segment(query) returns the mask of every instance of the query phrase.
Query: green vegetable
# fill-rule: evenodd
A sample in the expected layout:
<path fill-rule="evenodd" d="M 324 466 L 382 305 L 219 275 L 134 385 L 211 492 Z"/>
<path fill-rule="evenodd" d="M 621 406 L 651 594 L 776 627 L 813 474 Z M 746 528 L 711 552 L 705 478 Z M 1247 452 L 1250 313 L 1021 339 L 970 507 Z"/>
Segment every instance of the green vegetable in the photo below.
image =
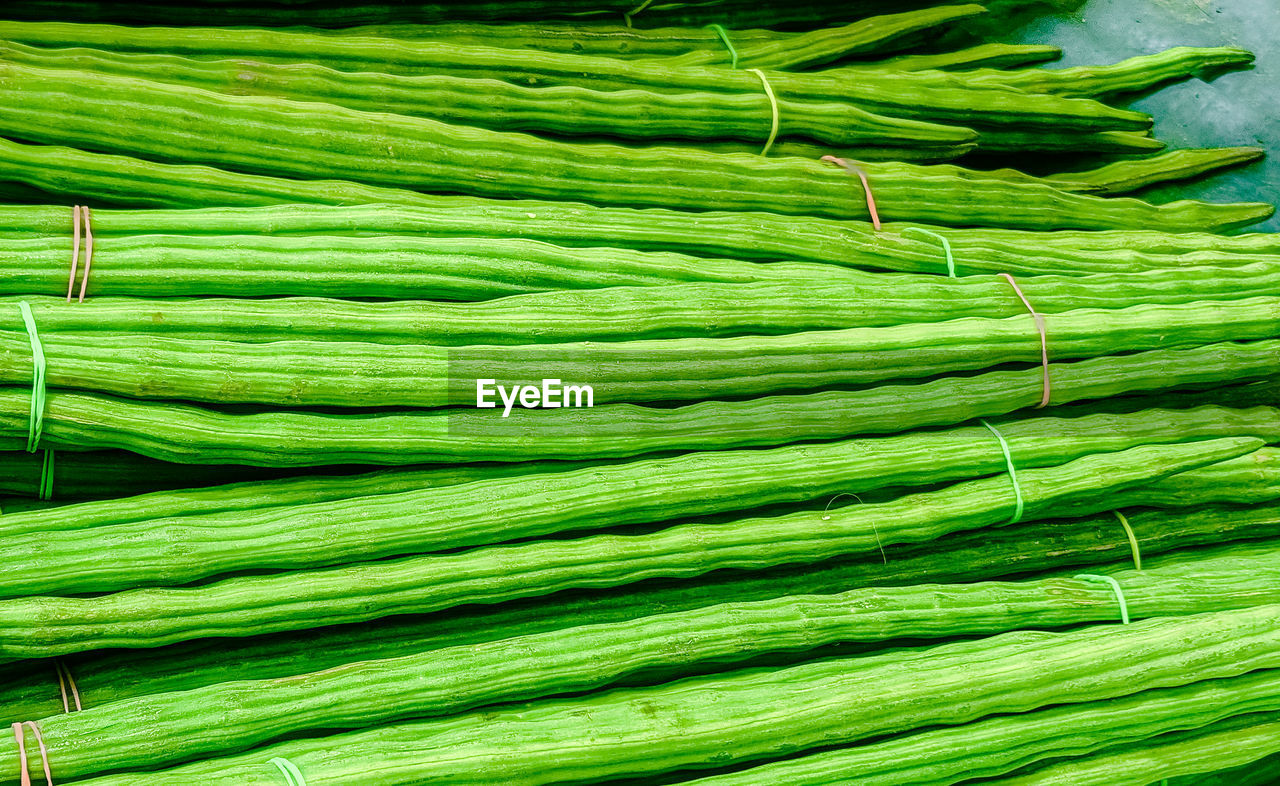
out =
<path fill-rule="evenodd" d="M 197 763 L 154 774 L 133 773 L 85 781 L 89 786 L 272 783 L 266 759 L 284 755 L 311 777 L 328 784 L 459 783 L 501 782 L 515 786 L 656 775 L 671 771 L 736 765 L 925 726 L 965 723 L 984 716 L 1121 697 L 1142 691 L 1184 685 L 1188 673 L 1207 679 L 1229 678 L 1280 664 L 1280 607 L 1262 606 L 1251 609 L 1090 628 L 1066 633 L 1026 632 L 939 646 L 928 650 L 819 661 L 777 670 L 750 670 L 649 688 L 627 689 L 404 724 L 326 738 L 288 742 L 240 756 Z"/>
<path fill-rule="evenodd" d="M 1250 163 L 1263 158 L 1265 150 L 1255 147 L 1224 148 L 1177 150 L 1147 158 L 1119 161 L 1092 170 L 1053 175 L 1049 178 L 1084 184 L 1107 194 L 1128 193 L 1157 183 L 1197 177 L 1214 170 Z"/>
<path fill-rule="evenodd" d="M 364 663 L 283 680 L 223 684 L 187 692 L 155 695 L 42 720 L 42 731 L 63 777 L 81 777 L 114 770 L 163 767 L 183 760 L 223 754 L 303 731 L 361 728 L 430 715 L 452 715 L 481 706 L 600 688 L 645 669 L 684 670 L 697 663 L 745 661 L 754 655 L 781 650 L 806 650 L 832 643 L 999 633 L 1016 629 L 1054 627 L 1114 620 L 1116 602 L 1111 588 L 1072 579 L 1051 579 L 1037 582 L 866 589 L 826 596 L 788 597 L 758 603 L 717 605 L 694 611 L 646 617 L 613 625 L 592 625 Z M 1170 569 L 1118 574 L 1133 619 L 1194 614 L 1280 603 L 1280 551 L 1258 551 L 1248 557 L 1183 563 Z M 1280 686 L 1273 686 L 1261 707 L 1280 709 Z M 790 777 L 752 783 L 793 783 Z M 211 738 L 204 731 L 216 726 L 224 732 Z"/>
<path fill-rule="evenodd" d="M 423 473 L 388 478 L 393 485 L 378 495 L 336 494 L 346 483 L 325 483 L 335 496 L 309 504 L 267 503 L 257 509 L 238 507 L 166 518 L 162 509 L 149 516 L 119 512 L 116 524 L 81 519 L 75 507 L 61 512 L 73 522 L 37 530 L 51 516 L 33 513 L 0 520 L 0 561 L 9 565 L 0 597 L 118 591 L 144 586 L 170 586 L 241 570 L 314 568 L 399 555 L 424 553 L 631 524 L 647 524 L 894 487 L 950 482 L 999 472 L 1006 466 L 1003 454 L 985 427 L 773 449 L 706 453 L 540 474 L 531 469 L 509 478 L 481 469 L 462 473 L 461 483 L 415 489 Z M 1055 465 L 1093 453 L 1123 450 L 1150 443 L 1244 435 L 1280 440 L 1280 417 L 1274 409 L 1235 414 L 1214 409 L 1195 412 L 1009 423 L 1005 428 L 1016 441 L 1018 469 Z"/>
<path fill-rule="evenodd" d="M 433 462 L 606 458 L 683 449 L 705 450 L 772 445 L 952 424 L 978 417 L 993 417 L 1036 405 L 1042 397 L 1042 370 L 1037 368 L 940 378 L 924 383 L 730 401 L 714 401 L 669 408 L 616 404 L 553 410 L 513 409 L 509 418 L 480 408 L 338 415 L 298 411 L 234 413 L 165 402 L 146 402 L 50 390 L 45 411 L 42 447 L 77 450 L 124 448 L 164 461 L 290 466 L 361 463 L 402 464 Z M 1052 400 L 1058 404 L 1143 391 L 1189 388 L 1269 378 L 1280 363 L 1280 341 L 1271 340 L 1105 357 L 1052 366 Z M 0 388 L 0 447 L 13 449 L 25 443 L 29 430 L 30 387 Z M 539 438 L 535 445 L 524 438 L 536 422 Z"/>
<path fill-rule="evenodd" d="M 1016 507 L 1007 477 L 997 476 L 903 497 L 885 503 L 724 523 L 692 523 L 641 535 L 601 535 L 574 540 L 535 541 L 302 572 L 229 578 L 191 588 L 140 589 L 89 598 L 31 597 L 0 601 L 0 658 L 46 657 L 105 647 L 151 647 L 203 636 L 240 636 L 375 619 L 396 614 L 430 612 L 472 603 L 491 603 L 574 588 L 618 586 L 653 577 L 691 577 L 722 569 L 816 562 L 840 555 L 876 550 L 877 545 L 934 539 L 950 532 L 1007 524 Z M 1053 468 L 1019 472 L 1025 519 L 1044 517 L 1059 503 L 1081 496 L 1104 500 L 1109 492 L 1252 452 L 1262 440 L 1229 438 L 1172 446 L 1145 446 L 1082 458 Z"/>
<path fill-rule="evenodd" d="M 543 385 L 546 379 L 563 380 L 565 402 L 573 385 L 591 385 L 593 404 L 659 401 L 700 401 L 916 379 L 1041 360 L 1043 346 L 1031 315 L 999 319 L 966 319 L 935 323 L 738 337 L 451 347 L 421 344 L 291 341 L 256 344 L 113 334 L 79 338 L 51 335 L 43 339 L 45 355 L 55 359 L 46 378 L 48 386 L 141 398 L 223 403 L 256 403 L 282 407 L 477 407 L 479 380 L 494 380 L 487 394 L 506 417 L 511 408 L 499 399 L 498 386 Z M 1148 305 L 1114 309 L 1082 309 L 1043 317 L 1055 362 L 1154 349 L 1196 347 L 1228 340 L 1245 341 L 1280 338 L 1280 298 L 1256 298 L 1229 302 L 1204 301 L 1177 306 Z M 31 377 L 30 344 L 25 334 L 0 331 L 0 382 L 16 386 Z"/>
<path fill-rule="evenodd" d="M 942 70 L 962 71 L 980 67 L 1005 68 L 1024 66 L 1060 58 L 1063 52 L 1058 47 L 1038 44 L 1021 44 L 988 43 L 950 52 L 931 54 L 909 54 L 870 62 L 853 64 L 849 68 L 871 68 L 893 71 Z"/>

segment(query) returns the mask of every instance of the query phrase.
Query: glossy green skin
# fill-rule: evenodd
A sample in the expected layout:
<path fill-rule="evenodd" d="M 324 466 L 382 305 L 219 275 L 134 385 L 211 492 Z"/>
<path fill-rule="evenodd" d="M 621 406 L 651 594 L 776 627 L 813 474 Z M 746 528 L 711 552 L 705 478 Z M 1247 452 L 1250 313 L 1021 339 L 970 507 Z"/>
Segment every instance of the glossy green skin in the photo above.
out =
<path fill-rule="evenodd" d="M 471 606 L 442 612 L 238 639 L 203 639 L 151 649 L 84 652 L 65 659 L 89 708 L 148 694 L 187 690 L 240 680 L 275 679 L 365 661 L 552 631 L 584 624 L 606 624 L 731 602 L 750 602 L 797 594 L 833 594 L 860 587 L 988 581 L 1004 577 L 1110 563 L 1131 566 L 1131 546 L 1113 514 L 1107 513 L 1084 518 L 1026 522 L 1016 527 L 959 532 L 923 543 L 890 544 L 878 551 L 813 564 L 743 572 L 720 572 L 689 580 L 640 582 L 610 590 L 580 590 L 486 606 Z M 1280 506 L 1273 502 L 1248 506 L 1126 510 L 1145 558 L 1206 544 L 1274 538 L 1280 534 Z M 46 661 L 24 661 L 0 667 L 0 723 L 55 715 L 62 710 L 57 696 L 49 690 L 55 671 Z M 1200 476 L 1213 485 L 1202 492 L 1253 481 L 1247 474 L 1224 483 L 1212 466 L 1154 481 L 1149 487 L 1157 490 L 1188 476 Z M 894 569 L 886 574 L 883 561 L 887 559 Z"/>
<path fill-rule="evenodd" d="M 331 183 L 334 194 L 353 203 L 382 201 L 396 204 L 368 206 L 305 204 L 177 210 L 94 210 L 95 240 L 131 235 L 340 235 L 525 238 L 574 247 L 617 247 L 758 260 L 792 259 L 851 267 L 945 274 L 945 262 L 936 239 L 903 235 L 904 224 L 888 224 L 877 234 L 869 224 L 821 219 L 799 220 L 767 213 L 691 213 L 654 209 L 603 208 L 569 203 L 507 202 L 460 197 L 435 197 L 390 189 L 345 190 Z M 1266 233 L 1232 236 L 1124 230 L 1098 232 L 1066 231 L 1051 233 L 953 227 L 943 231 L 951 243 L 958 273 L 1128 273 L 1138 270 L 1204 265 L 1229 266 L 1254 261 L 1280 262 L 1280 238 Z M 0 167 L 3 177 L 47 177 L 60 158 L 69 166 L 78 187 L 99 198 L 111 198 L 98 176 L 128 175 L 119 187 L 147 189 L 156 196 L 172 195 L 175 182 L 154 179 L 164 176 L 215 182 L 213 171 L 153 164 L 135 160 L 0 142 Z M 46 235 L 45 242 L 22 245 L 23 255 L 4 255 L 5 281 L 35 274 L 36 293 L 60 284 L 54 294 L 65 291 L 65 276 L 55 280 L 70 251 L 71 211 L 66 207 L 0 206 L 0 238 L 28 241 Z M 303 183 L 222 173 L 226 185 L 299 187 Z M 281 190 L 276 202 L 321 200 L 321 193 L 296 194 Z M 41 270 L 22 273 L 25 256 L 40 260 Z M 102 270 L 90 282 L 89 292 L 98 296 Z M 250 199 L 209 193 L 213 202 Z M 179 279 L 187 280 L 200 272 L 185 266 Z M 375 286 L 379 277 L 369 272 L 363 286 Z M 201 260 L 201 266 L 216 266 L 215 255 Z"/>
<path fill-rule="evenodd" d="M 274 504 L 169 517 L 120 514 L 119 523 L 94 526 L 91 508 L 88 523 L 36 529 L 51 514 L 17 514 L 14 523 L 0 522 L 0 562 L 9 565 L 0 588 L 0 597 L 119 591 L 145 586 L 170 586 L 243 570 L 314 568 L 400 555 L 425 553 L 632 524 L 647 524 L 779 504 L 798 503 L 885 488 L 951 482 L 999 472 L 1006 463 L 986 428 L 977 428 L 774 449 L 704 453 L 543 474 L 529 474 L 367 496 L 335 496 L 328 502 Z M 1280 440 L 1280 413 L 1262 409 L 1243 413 L 1215 410 L 1168 413 L 1168 425 L 1145 415 L 1009 423 L 1020 468 L 1051 466 L 1096 452 L 1110 452 L 1158 442 L 1242 436 Z M 61 512 L 74 522 L 81 520 L 74 506 Z M 408 488 L 421 473 L 411 473 L 401 488 Z"/>
<path fill-rule="evenodd" d="M 290 679 L 218 685 L 183 693 L 157 695 L 42 720 L 40 727 L 63 777 L 81 777 L 106 771 L 170 766 L 183 760 L 216 756 L 306 730 L 364 728 L 410 718 L 456 714 L 481 706 L 601 688 L 640 671 L 686 669 L 696 664 L 744 661 L 764 653 L 809 649 L 840 642 L 873 642 L 907 638 L 939 638 L 1114 621 L 1117 611 L 1112 589 L 1074 579 L 1050 579 L 1037 582 L 865 589 L 825 596 L 787 597 L 757 603 L 716 605 L 694 611 L 646 617 L 619 624 L 587 626 L 352 665 Z M 1171 568 L 1117 573 L 1133 619 L 1196 614 L 1280 603 L 1280 550 L 1255 552 L 1180 563 Z M 1261 707 L 1280 709 L 1280 686 L 1273 685 Z M 223 732 L 210 740 L 203 732 L 217 725 Z"/>
<path fill-rule="evenodd" d="M 1146 91 L 1163 83 L 1248 67 L 1254 62 L 1255 56 L 1249 51 L 1232 47 L 1212 47 L 1208 48 L 1176 47 L 1155 54 L 1133 57 L 1110 66 L 1091 66 L 1054 69 L 1031 69 L 1016 71 L 983 70 L 965 74 L 976 85 L 1001 85 L 1037 93 L 1049 93 L 1066 96 L 1091 97 Z"/>
<path fill-rule="evenodd" d="M 1191 727 L 1195 728 L 1253 712 L 1275 712 L 1280 675 L 1271 669 L 1234 678 L 1196 682 L 1185 686 L 1141 692 L 1106 701 L 1069 705 L 1016 715 L 989 718 L 958 726 L 909 734 L 870 744 L 760 766 L 735 773 L 691 780 L 688 786 L 769 786 L 782 783 L 797 786 L 900 786 L 923 783 L 946 786 L 972 778 L 1000 776 L 1031 760 L 1087 755 L 1111 745 L 1131 745 L 1154 736 Z"/>
<path fill-rule="evenodd" d="M 323 341 L 450 346 L 559 344 L 578 341 L 610 342 L 699 337 L 770 336 L 815 331 L 934 323 L 968 318 L 1003 319 L 1026 315 L 1026 308 L 1002 276 L 966 276 L 956 281 L 928 275 L 890 275 L 831 269 L 823 281 L 807 280 L 808 271 L 785 280 L 737 284 L 708 283 L 545 292 L 470 303 L 418 301 L 359 302 L 313 298 L 156 300 L 96 296 L 69 306 L 62 297 L 0 296 L 0 312 L 10 314 L 4 329 L 19 330 L 18 301 L 28 301 L 40 331 L 52 336 L 135 334 L 234 342 Z M 1280 296 L 1280 265 L 1257 263 L 1225 268 L 1168 269 L 1085 276 L 1040 276 L 1019 285 L 1041 314 L 1057 314 L 1083 309 L 1117 309 L 1141 304 L 1188 307 L 1199 301 L 1220 301 L 1233 307 Z M 235 274 L 212 268 L 208 279 L 191 284 L 172 284 L 182 276 L 159 270 L 147 275 L 147 288 L 182 287 L 216 290 Z M 340 288 L 326 271 L 316 270 L 314 285 L 304 276 L 278 280 L 282 289 Z M 113 276 L 100 260 L 97 281 Z M 857 307 L 832 308 L 834 302 Z"/>
<path fill-rule="evenodd" d="M 154 82 L 86 73 L 39 69 L 0 64 L 0 105 L 0 130 L 35 142 L 80 144 L 179 161 L 203 161 L 245 171 L 299 177 L 342 176 L 380 184 L 487 196 L 574 199 L 630 206 L 715 207 L 843 218 L 867 217 L 867 202 L 846 171 L 823 162 L 716 154 L 687 149 L 626 150 L 600 145 L 574 145 L 402 116 L 394 116 L 266 98 L 222 95 Z M 957 178 L 910 164 L 867 164 L 882 214 L 888 219 L 1032 228 L 1156 228 L 1187 231 L 1246 226 L 1272 214 L 1271 205 L 1214 205 L 1186 201 L 1157 206 L 1130 199 L 1101 200 L 1030 183 L 978 180 L 959 190 Z M 122 115 L 117 104 L 95 99 L 98 95 L 133 96 L 133 111 Z M 625 156 L 629 167 L 618 169 L 618 157 Z"/>
<path fill-rule="evenodd" d="M 841 555 L 876 550 L 880 544 L 930 540 L 952 532 L 1006 524 L 1013 508 L 1007 476 L 995 476 L 877 504 L 720 523 L 691 523 L 641 535 L 602 535 L 572 540 L 533 541 L 310 571 L 230 578 L 192 588 L 141 589 L 90 598 L 29 597 L 0 601 L 0 658 L 48 657 L 110 646 L 151 647 L 206 636 L 241 636 L 376 619 L 397 614 L 431 612 L 473 603 L 492 603 L 576 588 L 618 586 L 652 577 L 684 578 L 722 569 L 810 563 Z M 1064 501 L 1084 496 L 1104 500 L 1109 492 L 1253 452 L 1263 441 L 1249 438 L 1228 438 L 1170 446 L 1143 446 L 1113 453 L 1091 455 L 1053 468 L 1024 470 L 1019 475 L 1028 520 L 1045 516 Z"/>
<path fill-rule="evenodd" d="M 1155 184 L 1197 177 L 1220 169 L 1256 162 L 1265 156 L 1265 150 L 1257 147 L 1220 148 L 1177 150 L 1147 158 L 1117 161 L 1089 171 L 1064 173 L 1049 178 L 1083 184 L 1095 189 L 1094 193 L 1113 194 L 1128 193 Z"/>
<path fill-rule="evenodd" d="M 652 775 L 679 770 L 728 766 L 778 758 L 815 748 L 933 725 L 959 725 L 985 716 L 1120 697 L 1141 691 L 1182 686 L 1192 673 L 1200 679 L 1224 679 L 1280 664 L 1280 607 L 1262 606 L 1250 609 L 1088 628 L 1067 633 L 1014 633 L 916 651 L 812 662 L 782 669 L 748 670 L 649 688 L 625 689 L 441 719 L 401 724 L 327 738 L 289 742 L 245 755 L 192 764 L 155 774 L 113 776 L 85 781 L 92 786 L 170 786 L 273 783 L 268 758 L 286 756 L 310 777 L 327 784 L 472 784 L 500 782 L 519 786 Z"/>
<path fill-rule="evenodd" d="M 668 409 L 619 404 L 553 410 L 513 409 L 509 417 L 479 409 L 325 415 L 302 411 L 231 413 L 166 402 L 148 402 L 51 390 L 46 407 L 42 446 L 62 450 L 126 448 L 153 458 L 182 463 L 232 463 L 265 466 L 313 466 L 325 464 L 405 464 L 439 462 L 612 458 L 675 450 L 704 450 L 773 445 L 953 424 L 977 417 L 994 417 L 1037 405 L 1042 395 L 1042 373 L 1039 367 L 1016 371 L 995 371 L 973 376 L 942 377 L 925 383 L 769 397 L 739 401 L 710 401 Z M 1138 392 L 1266 379 L 1280 366 L 1280 341 L 1270 340 L 1097 358 L 1052 366 L 1052 401 L 1059 404 Z M 0 388 L 0 446 L 10 450 L 24 444 L 28 434 L 30 388 Z M 536 427 L 537 445 L 522 437 Z"/>
<path fill-rule="evenodd" d="M 1173 784 L 1181 776 L 1194 776 L 1203 772 L 1252 764 L 1263 758 L 1266 753 L 1280 749 L 1280 712 L 1264 711 L 1230 718 L 1190 731 L 1176 732 L 1146 740 L 1138 744 L 1113 746 L 1088 757 L 1068 759 L 990 782 L 999 786 L 1147 786 L 1152 780 L 1168 777 Z"/>
<path fill-rule="evenodd" d="M 429 73 L 496 80 L 536 87 L 575 86 L 605 91 L 641 89 L 672 93 L 705 92 L 758 95 L 762 88 L 757 74 L 715 67 L 674 65 L 662 60 L 624 60 L 559 53 L 459 45 L 441 42 L 367 38 L 358 39 L 267 30 L 87 27 L 71 29 L 61 37 L 70 44 L 111 50 L 156 48 L 175 54 L 299 62 L 320 62 L 339 70 L 400 74 Z M 1091 100 L 1010 91 L 1001 85 L 989 88 L 952 74 L 912 72 L 862 72 L 857 80 L 819 72 L 796 73 L 770 70 L 766 76 L 777 93 L 793 100 L 850 103 L 872 113 L 957 126 L 1023 126 L 1057 131 L 1144 130 L 1150 126 L 1150 118 L 1142 113 L 1112 108 Z M 50 31 L 43 41 L 48 44 L 58 39 L 58 31 Z M 11 38 L 6 25 L 0 25 L 0 38 Z"/>
<path fill-rule="evenodd" d="M 615 146 L 621 139 L 648 140 L 750 140 L 750 153 L 759 153 L 768 138 L 771 126 L 772 105 L 762 89 L 753 94 L 696 92 L 664 93 L 637 89 L 607 92 L 571 86 L 535 87 L 431 73 L 405 75 L 342 71 L 310 63 L 262 63 L 240 59 L 206 60 L 160 54 L 124 54 L 88 49 L 48 50 L 5 42 L 0 47 L 4 61 L 43 68 L 65 69 L 160 81 L 233 95 L 261 96 L 338 105 L 367 112 L 388 112 L 501 131 L 553 134 L 567 138 L 601 136 Z M 789 100 L 785 96 L 779 99 L 779 115 L 786 118 L 786 134 L 843 146 L 874 145 L 895 141 L 908 148 L 916 123 L 887 121 L 846 103 Z M 918 146 L 946 154 L 955 145 L 968 141 L 966 134 L 952 133 L 936 140 L 922 139 Z"/>
<path fill-rule="evenodd" d="M 284 341 L 262 344 L 139 335 L 47 336 L 42 341 L 46 356 L 55 358 L 45 383 L 61 389 L 99 392 L 142 399 L 229 403 L 254 403 L 280 407 L 333 407 L 341 409 L 475 407 L 477 379 L 496 379 L 499 384 L 540 384 L 544 378 L 592 386 L 594 404 L 709 400 L 873 384 L 993 368 L 1008 363 L 1040 363 L 1043 348 L 1032 316 L 998 319 L 965 319 L 923 324 L 801 332 L 783 335 L 458 347 L 337 341 Z M 1221 342 L 1280 338 L 1280 298 L 1257 298 L 1226 302 L 1203 301 L 1175 306 L 1146 305 L 1115 309 L 1083 309 L 1043 316 L 1055 362 L 1149 350 L 1196 347 Z M 0 382 L 17 386 L 31 377 L 30 339 L 15 331 L 0 331 Z"/>

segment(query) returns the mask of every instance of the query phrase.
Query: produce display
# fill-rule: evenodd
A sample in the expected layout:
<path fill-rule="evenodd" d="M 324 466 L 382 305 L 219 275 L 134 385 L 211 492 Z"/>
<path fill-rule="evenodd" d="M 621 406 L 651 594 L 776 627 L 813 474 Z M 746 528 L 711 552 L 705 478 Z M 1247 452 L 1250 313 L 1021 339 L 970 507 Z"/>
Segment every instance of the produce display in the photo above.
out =
<path fill-rule="evenodd" d="M 1058 48 L 1011 35 L 1044 8 L 1032 2 L 547 2 L 338 3 L 327 0 L 108 3 L 34 0 L 0 15 L 0 661 L 0 786 L 790 785 L 837 786 L 1272 784 L 1280 777 L 1280 235 L 1258 229 L 1275 212 L 1268 192 L 1241 203 L 1162 196 L 1255 163 L 1271 152 L 1244 137 L 1171 148 L 1133 97 L 1192 80 L 1249 80 L 1255 54 L 1223 40 L 1065 68 Z"/>

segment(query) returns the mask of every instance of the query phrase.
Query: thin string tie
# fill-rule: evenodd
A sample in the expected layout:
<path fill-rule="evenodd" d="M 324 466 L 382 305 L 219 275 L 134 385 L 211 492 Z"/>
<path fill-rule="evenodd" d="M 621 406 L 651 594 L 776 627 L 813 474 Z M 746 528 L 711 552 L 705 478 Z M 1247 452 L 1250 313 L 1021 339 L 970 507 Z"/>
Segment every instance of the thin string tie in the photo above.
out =
<path fill-rule="evenodd" d="M 83 302 L 85 297 L 92 264 L 93 252 L 93 239 L 90 209 L 86 206 L 73 206 L 73 252 L 66 299 L 69 304 L 72 300 L 76 276 L 78 271 L 81 242 L 81 226 L 83 222 L 84 246 L 84 268 L 78 295 L 78 302 Z"/>
<path fill-rule="evenodd" d="M 858 495 L 851 493 L 841 493 L 833 497 L 826 505 L 821 520 L 828 521 L 832 518 L 829 512 L 830 507 L 835 501 L 844 496 L 850 496 L 862 504 L 862 500 Z M 886 552 L 877 527 L 873 519 L 871 524 L 884 564 L 888 564 Z"/>
<path fill-rule="evenodd" d="M 731 58 L 731 69 L 737 69 L 739 58 L 739 54 L 731 41 L 727 31 L 721 24 L 710 24 L 705 28 L 712 30 L 724 44 Z"/>
<path fill-rule="evenodd" d="M 1035 322 L 1039 336 L 1041 348 L 1042 374 L 1042 397 L 1035 409 L 1045 408 L 1049 403 L 1051 396 L 1051 384 L 1049 358 L 1047 348 L 1047 335 L 1045 317 L 1036 311 L 1013 277 L 1007 273 L 997 274 L 1008 282 L 1033 318 Z"/>
<path fill-rule="evenodd" d="M 29 412 L 29 429 L 27 451 L 34 453 L 37 449 L 42 436 L 44 413 L 47 396 L 45 381 L 46 371 L 46 360 L 30 305 L 25 301 L 19 301 L 19 307 L 28 336 L 33 360 L 33 372 L 32 391 Z"/>
<path fill-rule="evenodd" d="M 274 765 L 285 777 L 288 786 L 307 786 L 306 780 L 297 766 L 292 762 L 284 758 L 277 757 L 277 758 L 270 759 L 268 763 Z"/>
<path fill-rule="evenodd" d="M 948 277 L 953 278 L 957 278 L 954 259 L 949 241 L 946 237 L 932 231 L 917 227 L 907 227 L 900 233 L 904 236 L 917 235 L 921 235 L 929 237 L 935 240 L 942 246 L 945 256 Z"/>
<path fill-rule="evenodd" d="M 1073 577 L 1074 579 L 1095 583 L 1104 583 L 1110 585 L 1118 601 L 1120 608 L 1122 624 L 1126 625 L 1130 624 L 1130 618 L 1126 600 L 1122 589 L 1117 580 L 1110 576 L 1095 574 L 1078 574 Z"/>
<path fill-rule="evenodd" d="M 1012 486 L 1015 497 L 1015 511 L 1007 523 L 1009 525 L 1019 523 L 1024 513 L 1025 503 L 1010 448 L 1003 434 L 984 419 L 978 421 L 991 432 L 997 439 L 1005 459 L 1007 470 Z"/>
<path fill-rule="evenodd" d="M 74 678 L 69 668 L 61 658 L 55 658 L 54 663 L 57 674 L 64 713 L 71 713 L 71 703 L 74 703 L 75 711 L 79 711 L 83 709 L 80 695 Z"/>
<path fill-rule="evenodd" d="M 20 786 L 32 786 L 25 740 L 24 727 L 30 729 L 36 741 L 41 758 L 42 766 L 47 786 L 54 786 L 47 748 L 40 729 L 36 722 L 28 721 L 11 725 L 17 744 L 20 767 Z"/>
<path fill-rule="evenodd" d="M 882 227 L 873 193 L 867 175 L 862 168 L 844 159 L 831 155 L 823 155 L 820 160 L 834 164 L 857 176 L 862 184 L 868 210 L 875 230 L 879 231 Z"/>
<path fill-rule="evenodd" d="M 756 74 L 762 82 L 765 92 L 770 102 L 772 114 L 770 134 L 760 155 L 764 156 L 769 153 L 778 135 L 780 126 L 780 119 L 779 108 L 776 96 L 766 75 L 761 69 L 752 68 L 747 70 Z"/>
<path fill-rule="evenodd" d="M 1130 544 L 1136 571 L 1142 571 L 1142 565 L 1140 549 L 1138 540 L 1134 531 L 1125 515 L 1119 510 L 1114 510 L 1113 512 L 1120 522 L 1125 531 L 1127 537 Z"/>
<path fill-rule="evenodd" d="M 624 13 L 624 20 L 627 28 L 633 28 L 632 17 L 644 11 L 654 0 L 645 0 L 635 8 L 628 12 Z"/>

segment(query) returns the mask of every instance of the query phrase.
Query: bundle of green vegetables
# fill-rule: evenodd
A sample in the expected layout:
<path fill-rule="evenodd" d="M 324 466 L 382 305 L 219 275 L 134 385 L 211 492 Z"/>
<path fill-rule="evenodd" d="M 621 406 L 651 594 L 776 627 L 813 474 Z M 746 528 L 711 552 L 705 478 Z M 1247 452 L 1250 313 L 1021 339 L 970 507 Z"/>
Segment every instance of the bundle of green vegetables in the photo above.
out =
<path fill-rule="evenodd" d="M 1251 163 L 1268 152 L 1255 146 L 1167 151 L 1125 96 L 1250 66 L 1253 54 L 1233 47 L 1175 48 L 1096 67 L 1046 68 L 1059 50 L 981 37 L 1024 3 L 628 2 L 343 4 L 326 0 L 219 1 L 216 13 L 168 2 L 93 3 L 27 2 L 0 21 L 0 690 L 0 786 L 542 784 L 836 785 L 1271 783 L 1280 746 L 1280 238 L 1246 229 L 1273 214 L 1269 203 L 1146 202 L 1143 191 Z"/>

